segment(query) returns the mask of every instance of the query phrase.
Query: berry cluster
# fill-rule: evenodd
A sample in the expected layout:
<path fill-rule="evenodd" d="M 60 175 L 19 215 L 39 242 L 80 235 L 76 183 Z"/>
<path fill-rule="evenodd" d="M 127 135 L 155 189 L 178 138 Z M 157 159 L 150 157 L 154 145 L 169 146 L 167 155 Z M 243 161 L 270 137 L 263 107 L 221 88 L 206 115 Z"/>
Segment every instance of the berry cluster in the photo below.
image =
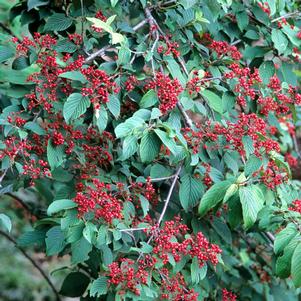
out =
<path fill-rule="evenodd" d="M 235 301 L 237 300 L 237 296 L 232 292 L 227 290 L 228 289 L 223 288 L 225 289 L 222 289 L 222 301 Z"/>
<path fill-rule="evenodd" d="M 296 200 L 292 202 L 292 206 L 288 208 L 291 212 L 292 211 L 297 212 L 301 214 L 301 200 Z"/>
<path fill-rule="evenodd" d="M 239 51 L 236 46 L 233 46 L 224 41 L 219 41 L 211 40 L 211 44 L 209 46 L 210 49 L 215 52 L 218 56 L 218 58 L 220 58 L 224 56 L 228 56 L 233 57 L 231 58 L 235 60 L 239 60 L 242 58 L 242 54 Z"/>
<path fill-rule="evenodd" d="M 93 179 L 92 185 L 85 185 L 85 191 L 76 193 L 74 200 L 78 205 L 79 218 L 81 217 L 86 213 L 90 212 L 94 213 L 94 219 L 101 219 L 107 223 L 111 224 L 114 219 L 120 219 L 123 217 L 122 212 L 122 205 L 121 201 L 114 197 L 110 192 L 111 188 L 110 185 L 101 182 L 97 179 Z"/>
<path fill-rule="evenodd" d="M 158 97 L 160 101 L 160 105 L 159 107 L 162 113 L 165 114 L 174 108 L 178 102 L 178 98 L 179 94 L 183 91 L 183 89 L 178 80 L 178 79 L 171 80 L 169 77 L 159 72 L 158 74 L 157 72 L 155 79 L 151 80 L 146 86 L 145 84 L 145 89 L 148 90 L 153 89 L 157 91 Z"/>

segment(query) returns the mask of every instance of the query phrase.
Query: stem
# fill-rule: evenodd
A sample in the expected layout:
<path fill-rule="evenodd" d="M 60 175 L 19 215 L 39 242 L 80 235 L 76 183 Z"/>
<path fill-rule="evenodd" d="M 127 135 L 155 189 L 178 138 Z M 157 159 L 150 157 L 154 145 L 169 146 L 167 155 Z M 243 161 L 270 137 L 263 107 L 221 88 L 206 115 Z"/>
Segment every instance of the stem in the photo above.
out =
<path fill-rule="evenodd" d="M 163 219 L 167 209 L 173 191 L 178 178 L 180 172 L 182 167 L 182 164 L 178 169 L 174 177 L 174 179 L 171 185 L 166 199 L 165 202 L 163 209 L 160 216 L 158 220 L 158 225 L 159 227 L 162 220 Z"/>
<path fill-rule="evenodd" d="M 288 13 L 282 16 L 276 18 L 271 21 L 273 23 L 278 21 L 284 18 L 292 17 L 296 15 L 297 16 L 299 16 L 301 13 L 299 11 L 295 11 L 295 12 Z"/>
<path fill-rule="evenodd" d="M 1 230 L 0 231 L 0 235 L 1 235 L 14 244 L 17 249 L 25 256 L 40 273 L 42 276 L 44 278 L 51 288 L 56 297 L 56 299 L 57 301 L 61 301 L 60 295 L 49 278 L 39 265 L 40 264 L 36 263 L 34 259 L 21 247 L 17 245 L 17 243 L 13 237 Z"/>

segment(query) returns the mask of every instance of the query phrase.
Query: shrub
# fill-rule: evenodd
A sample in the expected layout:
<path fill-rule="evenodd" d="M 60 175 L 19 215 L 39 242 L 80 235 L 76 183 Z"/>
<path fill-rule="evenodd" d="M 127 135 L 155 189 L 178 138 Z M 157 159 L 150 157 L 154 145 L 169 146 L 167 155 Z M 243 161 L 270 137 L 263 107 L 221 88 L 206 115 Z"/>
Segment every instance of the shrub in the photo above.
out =
<path fill-rule="evenodd" d="M 17 248 L 34 245 L 48 256 L 70 255 L 69 273 L 62 285 L 60 294 L 85 300 L 297 300 L 298 288 L 301 284 L 300 182 L 292 177 L 290 169 L 299 163 L 298 132 L 300 124 L 301 94 L 298 81 L 301 38 L 298 4 L 293 1 L 199 1 L 195 0 L 153 1 L 96 0 L 92 1 L 20 1 L 10 8 L 10 25 L 2 24 L 1 69 L 1 140 L 0 148 L 2 193 L 19 200 L 34 217 L 33 229 L 19 237 Z M 24 203 L 17 194 L 17 190 L 34 192 L 40 200 L 38 205 Z M 0 233 L 9 237 L 11 222 L 4 211 L 0 216 L 4 229 Z"/>

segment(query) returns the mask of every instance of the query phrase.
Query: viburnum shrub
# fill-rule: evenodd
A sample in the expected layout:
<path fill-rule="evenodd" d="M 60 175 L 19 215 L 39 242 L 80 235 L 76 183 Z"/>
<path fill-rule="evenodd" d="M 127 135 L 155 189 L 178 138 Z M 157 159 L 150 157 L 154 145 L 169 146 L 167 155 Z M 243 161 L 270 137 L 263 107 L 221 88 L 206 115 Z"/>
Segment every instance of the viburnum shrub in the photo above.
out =
<path fill-rule="evenodd" d="M 16 246 L 22 250 L 31 245 L 47 256 L 63 256 L 69 261 L 68 274 L 60 289 L 56 289 L 48 276 L 44 274 L 59 301 L 60 296 L 79 297 L 83 300 L 174 300 L 179 301 L 212 300 L 232 301 L 237 300 L 297 300 L 301 283 L 301 184 L 290 171 L 298 167 L 300 156 L 298 142 L 301 114 L 300 70 L 301 22 L 298 2 L 289 0 L 275 1 L 184 0 L 140 1 L 113 0 L 77 1 L 32 1 L 19 1 L 10 9 L 9 22 L 1 24 L 1 109 L 0 122 L 1 194 L 19 202 L 32 216 L 32 229 L 19 237 Z M 4 211 L 0 216 L 3 229 L 0 233 L 13 241 L 10 235 L 11 221 Z M 40 202 L 31 204 L 21 199 L 25 192 L 35 196 Z"/>

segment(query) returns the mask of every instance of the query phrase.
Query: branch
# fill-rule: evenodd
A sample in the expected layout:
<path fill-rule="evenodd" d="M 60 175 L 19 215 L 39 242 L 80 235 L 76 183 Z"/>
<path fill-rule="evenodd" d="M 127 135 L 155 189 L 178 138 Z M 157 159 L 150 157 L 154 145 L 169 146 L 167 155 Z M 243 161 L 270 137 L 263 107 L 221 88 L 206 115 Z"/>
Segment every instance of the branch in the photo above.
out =
<path fill-rule="evenodd" d="M 26 202 L 25 202 L 20 198 L 12 193 L 9 192 L 5 194 L 9 196 L 12 198 L 20 204 L 24 209 L 30 213 L 30 214 L 35 216 L 32 212 L 30 208 Z"/>
<path fill-rule="evenodd" d="M 191 119 L 186 112 L 183 107 L 181 103 L 179 102 L 178 101 L 177 106 L 179 110 L 183 116 L 186 124 L 187 126 L 188 124 L 189 128 L 192 128 L 193 127 L 193 123 Z"/>
<path fill-rule="evenodd" d="M 297 16 L 297 17 L 301 15 L 301 12 L 297 11 L 289 13 L 288 13 L 282 16 L 276 18 L 271 21 L 273 23 L 283 19 L 287 19 L 285 18 L 292 17 Z"/>
<path fill-rule="evenodd" d="M 157 223 L 157 228 L 161 226 L 160 225 L 163 219 L 165 214 L 170 200 L 176 183 L 179 175 L 182 168 L 182 164 L 178 169 L 175 175 L 174 174 L 174 179 L 171 185 L 167 196 L 165 200 L 164 206 L 161 213 Z M 152 240 L 154 237 L 155 233 L 153 232 L 151 236 L 149 238 L 147 242 L 148 245 Z M 137 261 L 139 261 L 143 255 L 142 251 L 138 256 Z"/>
<path fill-rule="evenodd" d="M 182 164 L 178 169 L 174 177 L 174 179 L 171 185 L 166 199 L 165 202 L 163 209 L 160 216 L 158 220 L 158 225 L 159 227 L 162 220 L 163 219 L 169 203 L 170 199 L 176 183 L 180 172 L 182 167 Z"/>
<path fill-rule="evenodd" d="M 17 243 L 13 237 L 1 230 L 0 231 L 0 235 L 4 236 L 6 239 L 13 243 L 18 250 L 25 256 L 40 273 L 42 276 L 44 278 L 51 288 L 56 297 L 56 299 L 57 301 L 61 301 L 60 295 L 49 278 L 39 265 L 40 264 L 36 263 L 34 259 L 21 247 L 17 245 Z"/>
<path fill-rule="evenodd" d="M 84 63 L 86 64 L 92 61 L 98 57 L 104 55 L 106 50 L 107 50 L 111 47 L 110 46 L 106 46 L 102 48 L 91 54 L 85 59 Z M 147 23 L 147 20 L 143 20 L 133 27 L 133 30 L 136 31 L 140 29 L 142 27 Z"/>

